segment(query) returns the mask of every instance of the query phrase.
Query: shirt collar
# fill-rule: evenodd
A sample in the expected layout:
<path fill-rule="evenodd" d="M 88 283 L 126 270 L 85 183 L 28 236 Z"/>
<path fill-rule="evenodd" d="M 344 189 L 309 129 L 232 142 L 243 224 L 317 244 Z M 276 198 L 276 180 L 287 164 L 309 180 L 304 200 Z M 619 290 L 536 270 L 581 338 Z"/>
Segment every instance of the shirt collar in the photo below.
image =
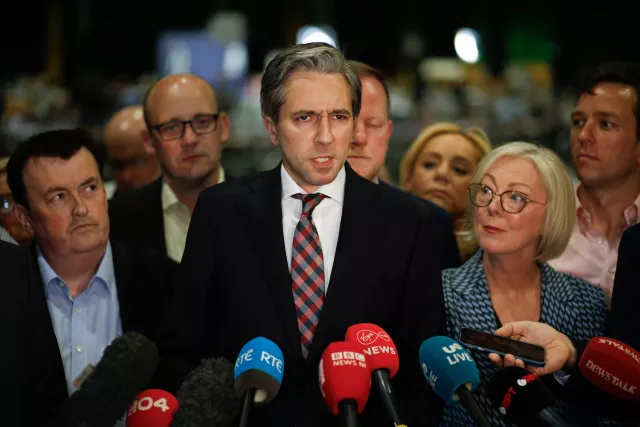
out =
<path fill-rule="evenodd" d="M 591 217 L 590 213 L 583 207 L 578 196 L 578 191 L 581 185 L 577 185 L 575 189 L 576 212 L 577 222 L 581 232 L 585 232 L 592 228 Z M 633 203 L 624 210 L 622 214 L 624 221 L 622 224 L 621 232 L 625 230 L 629 227 L 638 223 L 640 207 L 640 193 Z"/>
<path fill-rule="evenodd" d="M 164 213 L 170 208 L 181 203 L 176 195 L 169 185 L 163 179 L 162 186 L 161 195 L 162 207 Z M 217 184 L 223 183 L 226 179 L 226 175 L 223 167 L 220 164 L 219 171 L 219 175 Z"/>
<path fill-rule="evenodd" d="M 344 191 L 346 179 L 345 167 L 343 166 L 334 180 L 330 183 L 320 187 L 314 193 L 320 193 L 325 195 L 343 205 L 344 197 Z M 282 194 L 282 200 L 285 200 L 298 193 L 307 194 L 290 176 L 282 163 L 281 168 Z"/>
<path fill-rule="evenodd" d="M 97 278 L 103 283 L 108 291 L 111 292 L 114 285 L 115 279 L 114 267 L 111 246 L 109 241 L 104 255 L 100 263 L 96 273 L 89 283 L 91 283 Z M 38 244 L 36 244 L 37 261 L 43 283 L 46 287 L 56 279 L 66 284 L 51 267 L 46 260 Z"/>

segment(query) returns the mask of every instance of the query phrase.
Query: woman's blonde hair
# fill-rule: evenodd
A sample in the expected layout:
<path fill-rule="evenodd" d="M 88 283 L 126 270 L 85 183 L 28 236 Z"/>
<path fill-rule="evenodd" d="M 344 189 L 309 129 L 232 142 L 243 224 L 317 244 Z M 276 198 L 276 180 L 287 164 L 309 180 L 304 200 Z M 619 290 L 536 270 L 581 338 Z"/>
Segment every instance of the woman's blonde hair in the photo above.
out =
<path fill-rule="evenodd" d="M 540 238 L 536 252 L 536 260 L 543 262 L 559 257 L 565 250 L 572 234 L 576 216 L 575 212 L 576 206 L 574 191 L 571 178 L 566 166 L 557 154 L 550 149 L 525 142 L 509 142 L 495 149 L 482 159 L 471 182 L 478 183 L 497 160 L 504 157 L 522 158 L 530 161 L 538 171 L 543 187 L 548 195 L 548 199 L 544 211 L 545 216 Z M 475 207 L 469 201 L 471 224 L 475 222 Z"/>
<path fill-rule="evenodd" d="M 480 159 L 491 151 L 492 147 L 491 143 L 487 135 L 481 128 L 475 127 L 464 128 L 454 123 L 446 122 L 440 122 L 427 127 L 418 136 L 411 145 L 403 157 L 400 167 L 400 187 L 405 190 L 408 190 L 408 186 L 417 158 L 427 142 L 437 136 L 444 134 L 457 134 L 463 136 L 473 144 L 481 154 Z"/>

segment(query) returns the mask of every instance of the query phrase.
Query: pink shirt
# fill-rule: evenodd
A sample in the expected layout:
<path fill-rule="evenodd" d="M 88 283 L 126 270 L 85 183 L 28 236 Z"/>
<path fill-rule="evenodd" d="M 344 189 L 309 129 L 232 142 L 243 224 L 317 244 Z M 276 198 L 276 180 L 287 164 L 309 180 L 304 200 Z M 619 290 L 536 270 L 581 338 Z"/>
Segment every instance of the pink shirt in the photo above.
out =
<path fill-rule="evenodd" d="M 610 303 L 618 255 L 618 249 L 622 233 L 629 227 L 638 223 L 638 213 L 640 206 L 640 196 L 628 207 L 623 212 L 623 223 L 615 238 L 612 242 L 608 241 L 605 235 L 599 231 L 592 228 L 591 216 L 582 206 L 578 197 L 576 188 L 577 220 L 570 241 L 565 251 L 559 258 L 549 261 L 550 265 L 558 271 L 571 274 L 603 288 L 608 307 Z"/>

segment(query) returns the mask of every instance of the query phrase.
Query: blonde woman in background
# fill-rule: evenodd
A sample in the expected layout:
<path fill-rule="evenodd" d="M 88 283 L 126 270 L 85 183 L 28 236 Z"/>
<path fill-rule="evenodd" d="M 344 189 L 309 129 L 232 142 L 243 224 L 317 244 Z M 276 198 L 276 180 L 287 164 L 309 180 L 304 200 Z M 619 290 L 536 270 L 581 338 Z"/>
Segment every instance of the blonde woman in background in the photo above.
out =
<path fill-rule="evenodd" d="M 476 127 L 464 128 L 454 123 L 441 122 L 430 126 L 423 130 L 409 148 L 402 160 L 400 168 L 400 184 L 401 188 L 441 206 L 450 213 L 455 225 L 457 242 L 463 262 L 477 251 L 477 245 L 471 233 L 466 231 L 468 223 L 467 214 L 468 186 L 479 162 L 493 148 L 484 130 Z"/>

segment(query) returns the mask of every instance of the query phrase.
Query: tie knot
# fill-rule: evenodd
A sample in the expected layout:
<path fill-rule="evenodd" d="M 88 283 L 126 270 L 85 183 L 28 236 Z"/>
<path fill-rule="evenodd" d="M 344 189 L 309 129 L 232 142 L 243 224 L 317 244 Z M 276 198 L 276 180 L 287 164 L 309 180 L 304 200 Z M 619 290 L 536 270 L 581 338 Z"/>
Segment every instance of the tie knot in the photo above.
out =
<path fill-rule="evenodd" d="M 302 214 L 305 215 L 311 215 L 313 211 L 322 200 L 328 196 L 319 193 L 309 194 L 303 194 L 299 193 L 292 196 L 297 199 L 302 200 L 303 205 Z"/>

